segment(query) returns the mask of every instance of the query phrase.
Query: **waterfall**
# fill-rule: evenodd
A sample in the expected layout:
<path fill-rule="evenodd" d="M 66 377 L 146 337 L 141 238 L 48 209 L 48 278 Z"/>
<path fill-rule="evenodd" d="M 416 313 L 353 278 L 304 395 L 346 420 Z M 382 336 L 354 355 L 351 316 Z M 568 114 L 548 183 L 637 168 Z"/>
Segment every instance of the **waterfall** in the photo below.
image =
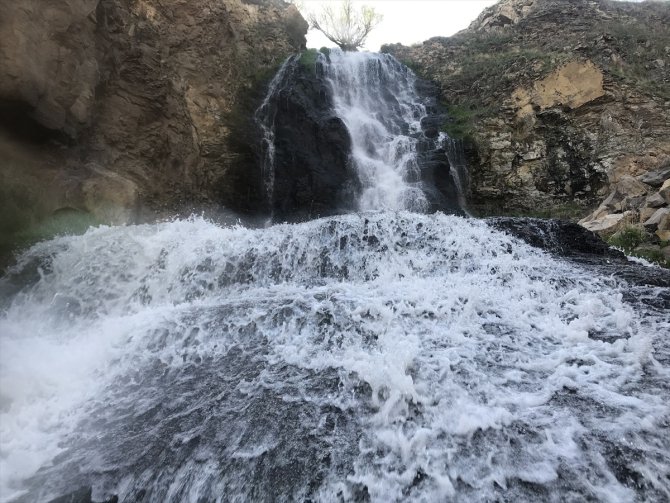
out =
<path fill-rule="evenodd" d="M 316 203 L 321 206 L 311 216 L 322 214 L 339 206 L 340 211 L 405 210 L 420 212 L 436 211 L 459 212 L 462 198 L 447 159 L 443 137 L 437 131 L 444 118 L 437 112 L 436 96 L 420 95 L 417 88 L 418 80 L 411 70 L 388 54 L 348 52 L 333 49 L 324 54 L 320 52 L 305 58 L 310 64 L 302 63 L 302 58 L 292 57 L 283 66 L 271 83 L 264 101 L 256 115 L 262 130 L 262 163 L 269 203 L 280 219 L 292 218 L 291 211 L 300 211 Z M 281 187 L 275 181 L 275 173 L 281 173 Z"/>
<path fill-rule="evenodd" d="M 469 181 L 469 177 L 467 168 L 467 164 L 464 151 L 463 140 L 451 138 L 445 132 L 440 132 L 439 140 L 445 147 L 446 152 L 450 167 L 450 172 L 456 185 L 460 207 L 465 211 L 467 204 L 466 195 L 468 191 Z"/>
<path fill-rule="evenodd" d="M 327 78 L 333 90 L 335 110 L 345 123 L 352 139 L 352 157 L 363 188 L 358 207 L 362 210 L 390 209 L 394 210 L 402 209 L 421 212 L 427 210 L 429 205 L 421 186 L 417 152 L 418 137 L 421 133 L 421 119 L 427 115 L 426 110 L 415 90 L 416 78 L 412 72 L 390 55 L 364 52 L 344 52 L 333 48 L 327 56 L 321 56 Z"/>
<path fill-rule="evenodd" d="M 360 181 L 358 212 L 258 229 L 214 223 L 198 216 L 151 224 L 91 228 L 83 236 L 62 236 L 31 246 L 0 281 L 0 502 L 49 501 L 81 491 L 96 501 L 222 502 L 227 501 L 399 502 L 404 501 L 669 501 L 670 272 L 626 263 L 625 257 L 605 256 L 602 248 L 585 255 L 589 240 L 573 228 L 561 238 L 559 223 L 546 226 L 520 219 L 506 225 L 440 212 L 424 213 L 436 199 L 424 173 L 445 168 L 462 192 L 467 187 L 461 146 L 444 135 L 425 135 L 427 105 L 417 96 L 415 75 L 388 55 L 332 52 L 319 60 L 321 73 L 301 83 L 333 101 L 315 113 L 293 114 L 311 120 L 313 140 L 324 124 L 332 127 L 325 140 L 351 137 L 351 158 Z M 299 64 L 295 57 L 281 67 L 256 115 L 263 135 L 263 175 L 271 207 L 291 180 L 282 180 L 279 160 L 285 145 L 278 141 L 287 104 L 310 100 L 288 100 Z M 578 258 L 562 250 L 559 257 L 514 237 L 525 229 L 551 248 L 565 242 Z M 307 177 L 298 180 L 302 192 L 313 187 Z"/>
<path fill-rule="evenodd" d="M 270 212 L 272 212 L 274 195 L 275 173 L 275 122 L 277 111 L 275 104 L 280 92 L 289 81 L 288 77 L 298 56 L 293 56 L 286 59 L 270 82 L 266 95 L 262 103 L 255 113 L 254 117 L 261 130 L 261 174 L 267 200 L 269 204 Z"/>

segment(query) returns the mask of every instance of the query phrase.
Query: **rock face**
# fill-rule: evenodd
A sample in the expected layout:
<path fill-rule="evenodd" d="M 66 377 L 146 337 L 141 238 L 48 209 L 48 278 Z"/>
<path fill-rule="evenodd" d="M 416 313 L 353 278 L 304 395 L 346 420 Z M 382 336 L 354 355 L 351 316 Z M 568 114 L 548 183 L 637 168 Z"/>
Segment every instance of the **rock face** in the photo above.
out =
<path fill-rule="evenodd" d="M 275 92 L 268 99 L 268 120 L 273 124 L 274 144 L 274 163 L 268 168 L 273 171 L 268 193 L 273 219 L 277 221 L 290 221 L 329 215 L 355 207 L 356 176 L 350 161 L 351 141 L 345 125 L 334 113 L 332 92 L 323 78 L 323 70 L 320 64 L 310 61 L 312 54 L 308 52 L 301 58 L 294 58 L 283 71 Z"/>
<path fill-rule="evenodd" d="M 440 85 L 444 102 L 449 106 L 452 119 L 443 126 L 451 135 L 465 137 L 471 178 L 470 206 L 476 213 L 491 214 L 511 213 L 533 214 L 539 207 L 549 214 L 581 218 L 612 193 L 623 179 L 658 172 L 656 184 L 662 183 L 670 156 L 670 68 L 666 63 L 670 54 L 670 2 L 625 3 L 606 0 L 504 0 L 484 11 L 468 29 L 450 38 L 435 38 L 413 47 L 394 45 L 383 48 Z M 631 201 L 638 218 L 642 201 Z"/>
<path fill-rule="evenodd" d="M 0 231 L 11 232 L 67 207 L 91 213 L 99 219 L 119 223 L 139 218 L 144 211 L 172 210 L 216 201 L 237 210 L 256 211 L 264 196 L 259 182 L 253 113 L 264 93 L 264 86 L 286 57 L 304 47 L 307 25 L 294 6 L 279 0 L 32 0 L 19 2 L 0 0 L 0 157 L 4 160 L 0 177 Z"/>

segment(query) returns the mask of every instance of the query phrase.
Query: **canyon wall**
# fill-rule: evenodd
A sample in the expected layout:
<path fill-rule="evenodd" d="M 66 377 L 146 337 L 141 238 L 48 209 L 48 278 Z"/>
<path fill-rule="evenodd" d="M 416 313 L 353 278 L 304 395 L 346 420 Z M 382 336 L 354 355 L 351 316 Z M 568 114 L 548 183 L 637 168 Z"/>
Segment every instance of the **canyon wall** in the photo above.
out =
<path fill-rule="evenodd" d="M 0 234 L 7 237 L 56 214 L 67 212 L 81 213 L 97 221 L 119 223 L 141 220 L 145 216 L 219 203 L 247 213 L 261 211 L 264 204 L 252 113 L 263 98 L 267 83 L 287 56 L 304 48 L 307 24 L 293 5 L 276 0 L 0 0 L 0 44 Z"/>

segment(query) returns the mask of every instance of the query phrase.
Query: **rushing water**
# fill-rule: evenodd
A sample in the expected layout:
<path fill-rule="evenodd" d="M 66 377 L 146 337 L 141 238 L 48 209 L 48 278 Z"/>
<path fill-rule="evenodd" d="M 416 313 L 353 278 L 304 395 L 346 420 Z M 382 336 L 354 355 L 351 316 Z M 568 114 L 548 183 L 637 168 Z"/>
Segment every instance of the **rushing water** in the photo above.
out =
<path fill-rule="evenodd" d="M 333 89 L 335 109 L 349 130 L 352 141 L 352 155 L 363 189 L 359 202 L 360 210 L 401 209 L 424 212 L 428 207 L 428 202 L 420 184 L 419 166 L 417 160 L 417 137 L 421 132 L 421 119 L 427 115 L 426 110 L 415 90 L 416 77 L 408 68 L 389 55 L 363 52 L 347 53 L 337 50 L 331 50 L 327 58 L 321 55 L 327 77 Z"/>
<path fill-rule="evenodd" d="M 62 237 L 31 247 L 0 282 L 0 449 L 0 500 L 45 501 L 83 487 L 92 487 L 94 500 L 153 501 L 666 501 L 670 498 L 670 323 L 667 310 L 652 299 L 668 295 L 668 288 L 636 286 L 584 266 L 555 258 L 477 220 L 442 214 L 426 215 L 387 208 L 421 208 L 422 195 L 413 182 L 412 141 L 422 110 L 400 91 L 392 121 L 364 91 L 399 69 L 389 58 L 339 54 L 330 69 L 332 82 L 343 81 L 336 103 L 350 131 L 357 131 L 354 156 L 368 180 L 360 205 L 387 209 L 260 229 L 218 225 L 201 218 L 135 226 L 95 228 L 78 237 Z M 374 78 L 350 69 L 372 67 Z M 395 129 L 402 116 L 407 128 Z M 631 302 L 641 295 L 650 302 Z"/>
<path fill-rule="evenodd" d="M 155 501 L 316 498 L 325 501 L 368 497 L 374 501 L 454 498 L 464 500 L 572 498 L 630 502 L 636 492 L 659 502 L 668 497 L 669 409 L 668 319 L 661 313 L 636 311 L 621 299 L 626 286 L 565 264 L 479 222 L 442 214 L 372 213 L 255 230 L 219 227 L 200 219 L 141 226 L 95 229 L 80 237 L 64 237 L 33 247 L 15 270 L 28 284 L 13 300 L 0 321 L 2 337 L 2 495 L 7 500 L 20 479 L 45 466 L 31 482 L 41 501 L 82 485 L 93 485 L 97 497 L 119 494 L 121 501 L 134 501 L 143 490 Z"/>

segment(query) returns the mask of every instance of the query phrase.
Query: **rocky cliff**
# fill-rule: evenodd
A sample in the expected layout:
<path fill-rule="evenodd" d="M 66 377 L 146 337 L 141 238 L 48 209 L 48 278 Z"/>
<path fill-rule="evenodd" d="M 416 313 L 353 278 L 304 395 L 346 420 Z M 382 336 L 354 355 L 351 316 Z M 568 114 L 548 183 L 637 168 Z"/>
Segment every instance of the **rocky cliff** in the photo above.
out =
<path fill-rule="evenodd" d="M 468 139 L 467 153 L 471 179 L 470 208 L 477 214 L 538 214 L 578 218 L 584 217 L 610 195 L 638 183 L 636 193 L 614 196 L 616 206 L 591 218 L 597 220 L 609 212 L 629 213 L 613 220 L 632 223 L 647 221 L 655 210 L 670 203 L 659 195 L 660 187 L 669 174 L 670 151 L 670 2 L 625 3 L 606 0 L 504 0 L 484 11 L 468 29 L 450 38 L 435 38 L 413 47 L 390 45 L 383 48 L 440 85 L 442 100 L 449 106 L 451 119 L 442 126 L 450 135 Z M 655 179 L 653 187 L 639 178 L 645 176 Z M 610 234 L 618 228 L 609 226 Z"/>
<path fill-rule="evenodd" d="M 141 218 L 143 213 L 203 204 L 214 201 L 238 210 L 255 211 L 264 203 L 253 137 L 253 113 L 263 96 L 267 82 L 287 56 L 304 48 L 307 25 L 293 5 L 275 0 L 0 0 L 0 220 L 0 234 L 6 237 L 48 216 L 67 211 L 90 215 L 92 219 L 120 223 Z"/>

